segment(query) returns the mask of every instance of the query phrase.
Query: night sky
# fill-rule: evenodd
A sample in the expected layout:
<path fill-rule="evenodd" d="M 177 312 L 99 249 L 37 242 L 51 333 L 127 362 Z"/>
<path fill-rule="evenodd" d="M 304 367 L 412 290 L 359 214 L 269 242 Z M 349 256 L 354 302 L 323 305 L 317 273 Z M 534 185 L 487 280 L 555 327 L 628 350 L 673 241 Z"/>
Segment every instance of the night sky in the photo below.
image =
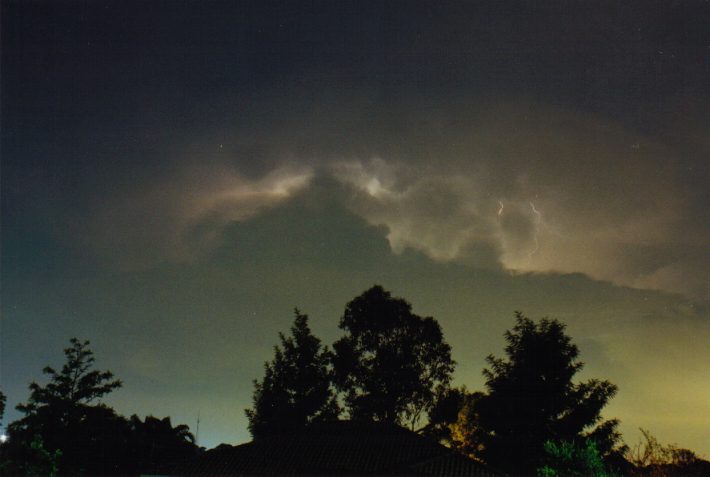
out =
<path fill-rule="evenodd" d="M 4 425 L 20 416 L 11 408 L 27 399 L 30 380 L 43 382 L 42 367 L 61 364 L 70 337 L 91 340 L 99 369 L 111 369 L 125 384 L 106 399 L 119 413 L 165 416 L 194 427 L 200 414 L 199 443 L 206 447 L 249 440 L 244 410 L 281 331 L 288 331 L 295 306 L 310 315 L 313 330 L 328 345 L 340 336 L 337 324 L 347 302 L 376 283 L 411 302 L 415 313 L 437 317 L 457 361 L 456 384 L 482 390 L 486 354 L 503 355 L 503 332 L 514 324 L 514 309 L 534 318 L 549 316 L 564 321 L 586 364 L 582 378 L 606 378 L 620 387 L 604 416 L 620 418 L 626 443 L 636 444 L 641 426 L 659 438 L 710 456 L 710 18 L 708 1 L 424 2 L 206 2 L 2 1 L 2 307 L 0 387 L 9 397 Z"/>

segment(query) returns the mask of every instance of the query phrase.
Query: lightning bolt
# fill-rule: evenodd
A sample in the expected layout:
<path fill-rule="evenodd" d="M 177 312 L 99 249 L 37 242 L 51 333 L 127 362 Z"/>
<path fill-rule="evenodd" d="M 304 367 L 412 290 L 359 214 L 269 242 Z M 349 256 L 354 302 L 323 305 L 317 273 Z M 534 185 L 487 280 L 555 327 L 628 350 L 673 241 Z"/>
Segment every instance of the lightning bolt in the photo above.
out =
<path fill-rule="evenodd" d="M 536 207 L 532 201 L 529 202 L 529 203 L 531 207 L 532 211 L 536 216 L 537 218 L 536 223 L 538 223 L 540 222 L 542 217 L 541 214 L 541 213 Z"/>
<path fill-rule="evenodd" d="M 535 222 L 535 227 L 534 238 L 535 246 L 533 250 L 528 254 L 528 258 L 531 258 L 539 249 L 539 237 L 538 239 L 539 228 L 542 221 L 542 215 L 540 211 L 539 211 L 531 200 L 529 203 L 533 213 L 536 217 Z"/>

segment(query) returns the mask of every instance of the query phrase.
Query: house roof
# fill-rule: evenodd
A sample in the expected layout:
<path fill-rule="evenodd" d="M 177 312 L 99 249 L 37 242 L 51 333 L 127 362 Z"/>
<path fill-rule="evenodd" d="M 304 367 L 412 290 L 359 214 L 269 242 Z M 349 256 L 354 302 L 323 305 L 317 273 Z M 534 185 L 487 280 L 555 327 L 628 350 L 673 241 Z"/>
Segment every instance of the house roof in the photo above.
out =
<path fill-rule="evenodd" d="M 336 421 L 315 425 L 298 432 L 265 438 L 237 446 L 220 446 L 177 468 L 172 469 L 168 474 L 179 476 L 235 476 L 336 475 L 396 475 L 429 476 L 493 476 L 497 474 L 481 464 L 431 440 L 401 427 L 389 424 L 370 422 Z"/>

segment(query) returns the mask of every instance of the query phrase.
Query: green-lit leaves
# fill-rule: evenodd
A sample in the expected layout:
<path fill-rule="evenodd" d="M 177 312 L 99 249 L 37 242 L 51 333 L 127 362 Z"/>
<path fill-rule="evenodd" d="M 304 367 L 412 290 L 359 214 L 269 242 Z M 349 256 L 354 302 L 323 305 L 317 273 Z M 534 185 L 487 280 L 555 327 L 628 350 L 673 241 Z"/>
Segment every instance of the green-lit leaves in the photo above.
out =
<path fill-rule="evenodd" d="M 489 368 L 484 371 L 488 393 L 475 405 L 479 421 L 476 436 L 480 445 L 480 456 L 492 465 L 511 472 L 532 472 L 542 461 L 544 443 L 551 440 L 575 442 L 587 435 L 595 425 L 599 425 L 592 433 L 605 453 L 611 452 L 619 439 L 615 421 L 601 422 L 600 411 L 617 392 L 617 387 L 607 381 L 593 380 L 577 384 L 571 381 L 584 364 L 578 360 L 579 350 L 565 333 L 565 325 L 556 320 L 545 319 L 535 322 L 517 312 L 515 327 L 505 333 L 507 360 L 490 356 L 488 360 Z"/>

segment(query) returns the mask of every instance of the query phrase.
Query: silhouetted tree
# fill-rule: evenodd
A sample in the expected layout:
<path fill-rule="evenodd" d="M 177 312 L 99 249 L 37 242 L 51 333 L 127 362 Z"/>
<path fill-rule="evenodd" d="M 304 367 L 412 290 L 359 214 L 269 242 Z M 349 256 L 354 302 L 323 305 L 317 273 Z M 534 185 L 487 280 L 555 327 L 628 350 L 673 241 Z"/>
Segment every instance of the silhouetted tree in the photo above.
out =
<path fill-rule="evenodd" d="M 48 384 L 42 386 L 33 381 L 29 387 L 31 392 L 28 402 L 15 407 L 25 415 L 8 426 L 10 438 L 7 444 L 7 455 L 20 470 L 24 464 L 31 464 L 33 453 L 44 452 L 52 456 L 60 455 L 58 460 L 60 473 L 92 472 L 111 472 L 118 463 L 119 458 L 111 460 L 108 456 L 114 454 L 111 448 L 118 445 L 125 435 L 125 421 L 111 409 L 97 402 L 106 394 L 121 386 L 121 381 L 113 379 L 112 372 L 93 370 L 94 358 L 88 342 L 72 338 L 70 347 L 65 349 L 66 362 L 59 372 L 48 366 L 42 371 L 50 377 Z M 100 468 L 91 468 L 94 463 Z"/>
<path fill-rule="evenodd" d="M 1 422 L 3 417 L 6 401 L 6 396 L 0 390 L 0 420 Z"/>
<path fill-rule="evenodd" d="M 455 364 L 451 357 L 450 346 L 445 342 L 439 324 L 431 317 L 422 318 L 411 312 L 411 304 L 400 298 L 394 298 L 380 286 L 375 286 L 347 304 L 339 325 L 347 334 L 334 344 L 335 356 L 334 363 L 336 387 L 344 393 L 344 399 L 352 419 L 370 419 L 408 425 L 413 428 L 419 420 L 431 410 L 437 394 L 448 386 Z"/>
<path fill-rule="evenodd" d="M 6 453 L 4 445 L 6 437 L 4 433 L 2 433 L 2 438 L 0 438 L 0 475 L 5 475 L 4 468 L 9 464 L 7 464 L 5 455 Z M 0 390 L 0 424 L 3 418 L 6 400 L 6 396 Z"/>
<path fill-rule="evenodd" d="M 331 378 L 329 369 L 330 353 L 312 333 L 308 326 L 308 317 L 295 309 L 295 318 L 290 337 L 279 334 L 281 345 L 275 347 L 275 355 L 273 361 L 265 363 L 265 373 L 261 382 L 254 380 L 253 408 L 246 410 L 249 430 L 255 439 L 301 428 L 315 421 L 338 418 L 339 410 L 331 385 Z"/>
<path fill-rule="evenodd" d="M 73 337 L 70 347 L 65 349 L 66 362 L 60 372 L 48 366 L 43 370 L 51 379 L 43 386 L 33 382 L 30 386 L 30 397 L 27 403 L 16 406 L 25 416 L 9 425 L 10 439 L 2 447 L 2 475 L 86 475 L 137 474 L 154 472 L 160 467 L 195 455 L 199 451 L 186 425 L 172 426 L 169 418 L 159 419 L 147 417 L 143 423 L 135 414 L 130 421 L 99 401 L 102 397 L 122 385 L 110 372 L 93 370 L 94 358 L 88 341 L 82 342 Z"/>
<path fill-rule="evenodd" d="M 507 361 L 490 355 L 487 359 L 491 369 L 485 369 L 487 393 L 478 400 L 476 407 L 479 427 L 475 430 L 477 442 L 482 446 L 480 456 L 491 465 L 512 473 L 533 473 L 543 462 L 545 441 L 579 442 L 586 438 L 591 438 L 602 455 L 612 452 L 620 437 L 616 429 L 618 421 L 613 420 L 600 423 L 600 411 L 617 392 L 617 387 L 608 381 L 592 380 L 574 385 L 572 378 L 584 366 L 578 359 L 578 348 L 565 333 L 565 325 L 556 320 L 544 319 L 536 323 L 517 312 L 515 328 L 505 333 Z"/>
<path fill-rule="evenodd" d="M 644 439 L 631 449 L 627 449 L 626 456 L 633 468 L 627 475 L 646 477 L 706 476 L 710 474 L 710 462 L 699 457 L 691 450 L 680 448 L 674 444 L 661 444 L 648 430 L 640 429 Z"/>
<path fill-rule="evenodd" d="M 469 393 L 465 387 L 459 388 L 445 388 L 440 390 L 436 396 L 433 404 L 428 413 L 428 423 L 418 431 L 425 435 L 445 444 L 452 445 L 452 430 L 458 419 L 460 411 L 464 407 L 469 395 Z"/>
<path fill-rule="evenodd" d="M 34 417 L 41 409 L 50 408 L 56 411 L 62 421 L 67 422 L 83 408 L 122 385 L 121 380 L 113 380 L 113 374 L 109 371 L 91 370 L 95 360 L 93 353 L 88 347 L 91 342 L 87 341 L 82 342 L 75 338 L 71 338 L 71 347 L 64 350 L 67 361 L 59 372 L 48 366 L 43 369 L 43 373 L 50 376 L 50 382 L 43 387 L 35 382 L 31 383 L 29 387 L 31 392 L 30 398 L 27 404 L 18 404 L 17 409 L 22 412 L 29 418 Z"/>
<path fill-rule="evenodd" d="M 130 457 L 130 470 L 139 473 L 157 473 L 164 465 L 180 462 L 198 455 L 199 449 L 195 443 L 195 438 L 187 425 L 178 425 L 173 427 L 169 416 L 162 419 L 147 415 L 143 421 L 136 415 L 132 415 L 128 421 L 129 428 L 128 453 Z"/>

